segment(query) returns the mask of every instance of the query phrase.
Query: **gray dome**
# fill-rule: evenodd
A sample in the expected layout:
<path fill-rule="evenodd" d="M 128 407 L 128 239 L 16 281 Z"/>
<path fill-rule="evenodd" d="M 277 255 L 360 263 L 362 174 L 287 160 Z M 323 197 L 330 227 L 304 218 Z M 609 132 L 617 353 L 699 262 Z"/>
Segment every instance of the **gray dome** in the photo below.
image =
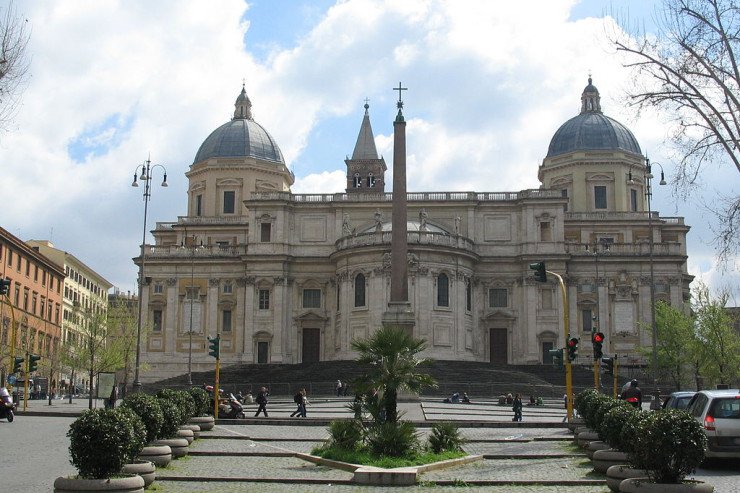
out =
<path fill-rule="evenodd" d="M 619 150 L 641 155 L 639 144 L 630 130 L 620 123 L 602 113 L 600 103 L 600 96 L 597 88 L 593 84 L 590 76 L 581 97 L 581 110 L 580 114 L 564 123 L 555 133 L 550 143 L 547 155 L 548 158 L 579 150 Z"/>
<path fill-rule="evenodd" d="M 215 130 L 207 137 L 197 152 L 194 164 L 213 157 L 250 157 L 285 164 L 282 154 L 277 144 L 270 134 L 260 125 L 253 120 L 245 119 L 235 119 L 226 123 Z"/>
<path fill-rule="evenodd" d="M 235 109 L 233 119 L 213 131 L 201 145 L 195 157 L 194 164 L 215 157 L 250 157 L 285 164 L 282 154 L 277 144 L 269 133 L 260 125 L 254 121 L 251 110 L 252 105 L 243 86 L 241 91 L 235 102 Z"/>
<path fill-rule="evenodd" d="M 580 114 L 564 123 L 555 133 L 550 143 L 547 158 L 579 150 L 620 150 L 640 155 L 642 150 L 632 132 L 623 125 L 615 120 L 600 113 L 589 112 Z"/>

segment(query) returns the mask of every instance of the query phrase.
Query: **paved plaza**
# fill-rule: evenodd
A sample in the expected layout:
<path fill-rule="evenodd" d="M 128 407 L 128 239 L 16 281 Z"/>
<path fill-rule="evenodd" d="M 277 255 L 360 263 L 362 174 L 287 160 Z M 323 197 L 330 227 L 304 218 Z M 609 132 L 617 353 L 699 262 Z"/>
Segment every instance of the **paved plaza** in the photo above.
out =
<path fill-rule="evenodd" d="M 279 492 L 297 489 L 303 492 L 458 491 L 463 485 L 477 492 L 499 492 L 544 493 L 564 491 L 580 493 L 608 492 L 603 475 L 593 472 L 590 461 L 571 445 L 570 434 L 563 424 L 564 410 L 554 401 L 543 407 L 525 407 L 522 423 L 512 423 L 510 406 L 498 406 L 494 401 L 469 404 L 445 404 L 439 398 L 399 404 L 405 419 L 419 424 L 419 433 L 423 441 L 433 422 L 455 420 L 467 441 L 465 451 L 484 456 L 483 460 L 453 468 L 421 473 L 419 485 L 407 487 L 385 487 L 359 486 L 352 483 L 352 473 L 306 462 L 295 457 L 294 453 L 308 453 L 328 437 L 326 425 L 331 419 L 349 416 L 348 399 L 323 398 L 311 400 L 306 419 L 288 417 L 296 406 L 287 398 L 274 398 L 268 406 L 269 418 L 252 418 L 256 407 L 248 406 L 248 420 L 220 421 L 216 427 L 191 445 L 189 457 L 175 461 L 167 468 L 158 470 L 157 492 Z M 72 404 L 57 400 L 50 407 L 46 401 L 29 401 L 28 412 L 19 414 L 14 423 L 0 422 L 0 438 L 6 447 L 10 446 L 15 453 L 5 455 L 0 465 L 4 491 L 50 492 L 55 477 L 76 473 L 68 458 L 66 433 L 75 415 L 87 408 L 87 400 L 74 400 Z M 714 484 L 716 493 L 740 493 L 740 466 L 726 463 L 709 469 L 700 469 L 694 477 Z M 102 401 L 96 401 L 96 407 L 102 407 Z"/>

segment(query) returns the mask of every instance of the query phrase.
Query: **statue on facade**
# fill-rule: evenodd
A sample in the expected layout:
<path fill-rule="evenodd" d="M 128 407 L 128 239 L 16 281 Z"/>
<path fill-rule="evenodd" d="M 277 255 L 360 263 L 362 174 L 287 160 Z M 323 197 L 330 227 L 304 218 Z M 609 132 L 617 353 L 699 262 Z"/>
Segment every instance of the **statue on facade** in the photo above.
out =
<path fill-rule="evenodd" d="M 343 215 L 342 230 L 343 236 L 348 236 L 352 235 L 352 230 L 350 224 L 350 217 L 348 213 L 344 213 Z"/>
<path fill-rule="evenodd" d="M 455 223 L 454 231 L 456 235 L 459 235 L 460 233 L 460 228 L 461 218 L 460 216 L 456 216 L 454 219 Z"/>
<path fill-rule="evenodd" d="M 421 209 L 419 213 L 419 230 L 422 231 L 426 231 L 427 229 L 427 222 L 428 214 L 425 209 Z"/>
<path fill-rule="evenodd" d="M 382 230 L 382 223 L 383 217 L 382 212 L 378 209 L 377 209 L 374 214 L 375 226 L 375 231 L 377 232 L 381 232 Z"/>

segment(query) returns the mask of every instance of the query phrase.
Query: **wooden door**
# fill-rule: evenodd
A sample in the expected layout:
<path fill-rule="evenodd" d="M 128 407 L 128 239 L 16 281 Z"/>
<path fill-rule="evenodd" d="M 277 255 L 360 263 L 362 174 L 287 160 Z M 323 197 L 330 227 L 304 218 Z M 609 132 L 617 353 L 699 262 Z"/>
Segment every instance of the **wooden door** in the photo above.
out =
<path fill-rule="evenodd" d="M 257 353 L 257 364 L 268 364 L 269 346 L 269 342 L 258 342 Z"/>
<path fill-rule="evenodd" d="M 490 353 L 490 363 L 496 363 L 507 364 L 507 329 L 503 328 L 491 328 L 489 332 Z"/>
<path fill-rule="evenodd" d="M 316 328 L 303 328 L 302 353 L 302 362 L 316 362 L 320 361 L 320 329 Z"/>
<path fill-rule="evenodd" d="M 543 364 L 547 365 L 551 365 L 553 362 L 553 356 L 548 352 L 554 348 L 554 343 L 550 341 L 548 342 L 542 342 L 542 360 Z"/>

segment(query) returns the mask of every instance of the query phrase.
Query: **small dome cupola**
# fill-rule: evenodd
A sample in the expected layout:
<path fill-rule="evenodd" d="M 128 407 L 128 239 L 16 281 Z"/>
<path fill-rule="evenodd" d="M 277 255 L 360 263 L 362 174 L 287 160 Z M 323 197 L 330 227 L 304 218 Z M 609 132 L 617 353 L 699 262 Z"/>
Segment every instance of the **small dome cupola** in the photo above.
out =
<path fill-rule="evenodd" d="M 251 111 L 252 105 L 250 100 L 246 93 L 244 85 L 243 86 L 241 92 L 237 98 L 235 104 L 235 108 L 234 115 L 233 119 L 244 119 L 253 120 L 252 112 Z"/>
<path fill-rule="evenodd" d="M 588 85 L 585 87 L 581 97 L 582 104 L 580 113 L 593 112 L 601 113 L 600 98 L 599 91 L 592 83 L 592 79 L 589 75 L 588 81 Z"/>

